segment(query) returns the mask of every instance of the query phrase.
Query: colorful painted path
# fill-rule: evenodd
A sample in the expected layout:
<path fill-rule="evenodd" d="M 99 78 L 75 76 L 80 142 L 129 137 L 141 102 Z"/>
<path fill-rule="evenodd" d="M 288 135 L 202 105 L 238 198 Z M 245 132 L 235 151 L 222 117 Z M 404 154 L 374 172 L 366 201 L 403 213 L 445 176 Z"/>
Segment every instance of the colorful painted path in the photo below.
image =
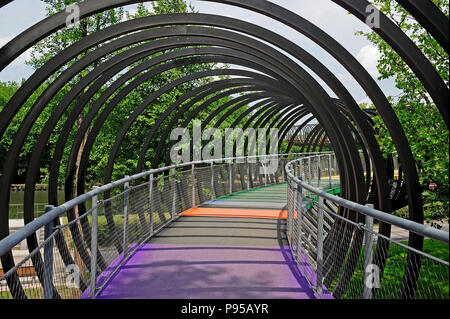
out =
<path fill-rule="evenodd" d="M 97 298 L 102 299 L 136 298 L 143 299 L 310 299 L 316 298 L 313 291 L 292 257 L 286 238 L 286 184 L 278 184 L 242 191 L 210 202 L 182 213 L 177 220 L 165 228 L 134 253 L 116 273 Z M 300 262 L 307 265 L 304 255 Z M 309 271 L 308 275 L 314 277 L 314 271 Z M 325 298 L 333 298 L 326 291 Z M 83 295 L 89 296 L 88 289 Z M 314 282 L 316 278 L 308 278 Z"/>
<path fill-rule="evenodd" d="M 284 211 L 256 209 L 225 209 L 201 207 L 190 211 L 162 231 L 147 244 L 138 250 L 133 255 L 119 270 L 97 298 L 181 299 L 308 299 L 315 298 L 313 291 L 299 271 L 285 239 L 286 216 Z"/>

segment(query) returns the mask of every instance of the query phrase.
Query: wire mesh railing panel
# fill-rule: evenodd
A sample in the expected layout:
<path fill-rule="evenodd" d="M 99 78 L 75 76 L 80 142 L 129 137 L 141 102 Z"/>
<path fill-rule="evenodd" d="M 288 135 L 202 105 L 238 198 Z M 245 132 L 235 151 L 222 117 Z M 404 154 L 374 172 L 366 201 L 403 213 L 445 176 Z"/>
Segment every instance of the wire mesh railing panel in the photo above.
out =
<path fill-rule="evenodd" d="M 135 235 L 135 241 L 150 234 L 151 227 L 150 226 L 150 213 L 149 189 L 150 181 L 139 185 L 134 186 L 130 189 L 129 198 L 129 205 L 130 209 L 128 213 L 132 220 L 136 221 L 130 225 L 133 227 L 133 232 Z"/>
<path fill-rule="evenodd" d="M 220 164 L 218 165 L 214 165 L 213 168 L 213 178 L 215 183 L 214 184 L 214 193 L 217 199 L 218 198 L 224 196 L 229 193 L 228 192 L 228 188 L 227 190 L 228 182 L 225 180 L 227 179 L 227 175 L 226 174 L 224 178 L 224 172 L 223 166 L 225 166 Z"/>
<path fill-rule="evenodd" d="M 421 258 L 421 264 L 417 283 L 417 287 L 414 292 L 414 298 L 419 299 L 449 299 L 449 266 L 439 261 L 429 257 L 426 258 Z M 447 263 L 448 261 L 448 253 L 447 255 Z"/>
<path fill-rule="evenodd" d="M 91 268 L 90 235 L 91 227 L 90 210 L 88 212 L 68 223 L 62 226 L 61 227 L 61 233 L 67 246 L 67 251 L 60 250 L 62 258 L 63 257 L 67 260 L 73 261 L 73 263 L 66 265 L 67 271 L 72 273 L 69 277 L 70 281 L 67 285 L 70 289 L 85 289 L 89 286 L 91 277 L 90 274 Z"/>
<path fill-rule="evenodd" d="M 374 243 L 374 256 L 378 248 L 387 258 L 385 263 L 380 265 L 380 258 L 375 258 L 376 270 L 383 267 L 383 273 L 380 272 L 379 287 L 374 292 L 373 298 L 378 299 L 398 298 L 407 299 L 445 299 L 449 298 L 449 277 L 448 254 L 446 262 L 428 254 L 410 249 L 406 244 L 391 240 L 386 239 L 377 233 L 373 233 Z"/>
<path fill-rule="evenodd" d="M 99 294 L 136 249 L 148 241 L 150 237 L 177 218 L 179 214 L 195 206 L 232 193 L 257 187 L 287 182 L 288 211 L 287 236 L 295 258 L 313 287 L 317 286 L 317 274 L 321 265 L 325 266 L 328 261 L 346 260 L 348 252 L 344 249 L 336 250 L 336 245 L 329 245 L 327 238 L 337 238 L 343 227 L 337 227 L 337 217 L 325 210 L 317 210 L 317 196 L 311 192 L 298 188 L 296 183 L 288 178 L 284 169 L 285 164 L 296 156 L 291 155 L 279 158 L 273 170 L 268 171 L 269 164 L 258 159 L 246 159 L 242 162 L 205 162 L 153 170 L 120 184 L 110 183 L 94 195 L 95 189 L 87 194 L 74 205 L 58 214 L 61 225 L 45 225 L 37 232 L 45 234 L 44 238 L 38 238 L 36 249 L 29 253 L 18 256 L 14 267 L 0 277 L 0 297 L 6 298 L 92 298 Z M 418 295 L 428 296 L 435 289 L 426 285 L 430 275 L 421 275 L 418 286 L 424 287 Z M 309 167 L 298 165 L 298 171 L 305 179 L 312 174 L 308 171 L 319 164 L 313 160 Z M 327 271 L 323 271 L 323 283 L 334 282 L 341 271 L 338 266 L 332 279 Z M 319 247 L 318 228 L 326 239 L 323 248 L 323 263 Z M 360 288 L 352 288 L 343 291 L 348 294 L 358 295 Z M 339 207 L 325 201 L 328 208 L 336 214 Z M 77 216 L 81 206 L 91 208 L 81 216 Z M 347 287 L 357 287 L 352 276 Z M 50 207 L 49 213 L 54 212 L 60 208 Z M 386 295 L 380 287 L 378 296 Z"/>
<path fill-rule="evenodd" d="M 51 275 L 54 286 L 58 293 L 60 298 L 65 299 L 77 299 L 81 297 L 82 293 L 90 283 L 90 272 L 89 265 L 91 260 L 91 256 L 86 234 L 82 234 L 82 223 L 89 223 L 88 217 L 88 213 L 73 221 L 70 225 L 64 225 L 59 228 L 55 234 L 51 237 L 54 242 L 53 247 L 53 274 Z M 76 246 L 82 244 L 84 249 L 77 250 Z"/>
<path fill-rule="evenodd" d="M 43 262 L 44 242 L 42 242 L 35 250 L 17 263 L 15 267 L 0 276 L 0 299 L 23 299 L 27 298 L 40 299 L 44 298 L 43 282 L 44 268 Z M 13 250 L 13 256 L 16 255 Z"/>
<path fill-rule="evenodd" d="M 337 197 L 326 194 L 327 189 L 326 180 L 331 181 L 328 185 L 339 187 L 335 182 L 335 173 L 334 158 L 322 155 L 303 158 L 289 163 L 286 167 L 288 179 L 288 222 L 287 233 L 291 250 L 297 261 L 300 269 L 318 296 L 324 298 L 328 297 L 348 299 L 391 299 L 395 298 L 410 299 L 449 299 L 449 279 L 448 242 L 440 242 L 443 253 L 438 256 L 432 256 L 425 251 L 420 251 L 408 246 L 406 242 L 399 242 L 373 231 L 374 216 L 381 220 L 383 213 L 373 210 L 372 215 L 363 215 L 364 210 L 353 203 L 339 205 L 340 202 Z M 425 239 L 424 246 L 435 244 L 432 239 Z M 410 227 L 410 223 L 404 223 L 406 231 Z M 400 220 L 395 223 L 398 228 L 402 224 Z M 325 166 L 325 174 L 321 175 Z M 298 203 L 302 203 L 301 210 Z"/>
<path fill-rule="evenodd" d="M 170 216 L 169 211 L 163 199 L 163 194 L 167 187 L 165 187 L 165 182 L 164 176 L 156 177 L 155 178 L 152 183 L 151 198 L 150 197 L 151 216 L 153 223 L 154 230 L 162 226 L 168 220 Z"/>
<path fill-rule="evenodd" d="M 173 218 L 173 214 L 175 210 L 176 193 L 174 192 L 175 180 L 171 176 L 167 175 L 162 178 L 161 182 L 161 186 L 160 190 L 162 215 L 164 222 L 167 222 Z"/>
<path fill-rule="evenodd" d="M 330 263 L 325 267 L 331 266 L 326 276 L 327 287 L 332 294 L 334 298 L 345 299 L 345 298 L 354 299 L 361 299 L 363 295 L 364 280 L 357 280 L 353 280 L 354 277 L 362 275 L 364 279 L 364 255 L 361 246 L 365 234 L 355 226 L 351 225 L 345 225 L 345 229 L 342 229 L 342 234 L 338 237 L 341 241 L 331 247 L 325 253 Z"/>
<path fill-rule="evenodd" d="M 192 200 L 193 188 L 192 189 L 193 182 L 192 177 L 193 175 L 191 170 L 184 170 L 186 171 L 177 172 L 177 183 L 178 197 L 180 201 L 178 212 L 184 211 L 195 206 Z M 194 186 L 195 188 L 195 183 Z"/>
<path fill-rule="evenodd" d="M 215 166 L 218 171 L 218 178 L 217 182 L 219 186 L 219 189 L 223 191 L 218 195 L 224 196 L 225 195 L 229 195 L 231 194 L 230 189 L 230 172 L 229 165 L 228 165 L 224 163 Z"/>
<path fill-rule="evenodd" d="M 196 169 L 196 173 L 197 189 L 199 197 L 199 203 L 204 203 L 211 200 L 215 198 L 215 196 L 214 191 L 212 186 L 213 184 L 211 180 L 212 178 L 212 170 L 211 166 L 205 166 L 207 167 L 198 168 Z"/>
<path fill-rule="evenodd" d="M 236 163 L 232 166 L 234 166 L 235 182 L 234 187 L 234 191 L 237 192 L 247 189 L 247 167 L 246 163 Z"/>
<path fill-rule="evenodd" d="M 264 175 L 260 174 L 260 170 L 262 166 L 260 163 L 255 161 L 256 162 L 251 162 L 249 163 L 250 177 L 250 182 L 251 188 L 259 187 L 264 185 L 263 176 Z"/>
<path fill-rule="evenodd" d="M 45 239 L 39 246 L 23 259 L 12 269 L 5 274 L 0 279 L 0 298 L 9 298 L 13 297 L 21 299 L 25 298 L 32 299 L 54 298 L 71 299 L 80 298 L 82 292 L 89 284 L 90 277 L 88 267 L 90 260 L 90 253 L 87 247 L 86 237 L 82 230 L 82 223 L 88 223 L 88 213 L 67 225 L 51 228 L 52 234 Z M 80 249 L 75 249 L 78 244 Z"/>

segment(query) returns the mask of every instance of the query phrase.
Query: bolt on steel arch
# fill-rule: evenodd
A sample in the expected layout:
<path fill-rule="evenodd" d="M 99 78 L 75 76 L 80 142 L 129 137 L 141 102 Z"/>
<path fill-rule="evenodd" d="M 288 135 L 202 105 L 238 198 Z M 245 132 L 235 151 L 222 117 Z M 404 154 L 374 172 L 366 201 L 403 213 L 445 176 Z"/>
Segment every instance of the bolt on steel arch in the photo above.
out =
<path fill-rule="evenodd" d="M 220 127 L 232 114 L 240 114 L 230 128 L 279 128 L 279 141 L 289 140 L 287 154 L 292 149 L 296 135 L 302 134 L 301 152 L 323 151 L 326 140 L 334 152 L 340 175 L 340 197 L 361 204 L 371 203 L 379 210 L 389 213 L 395 208 L 408 205 L 410 220 L 423 224 L 422 192 L 412 152 L 402 126 L 384 93 L 362 65 L 338 42 L 314 24 L 289 10 L 268 1 L 244 0 L 201 0 L 243 8 L 275 20 L 291 28 L 315 42 L 349 72 L 373 102 L 377 112 L 362 110 L 343 83 L 315 57 L 295 43 L 266 28 L 245 21 L 213 14 L 193 13 L 158 15 L 121 22 L 92 34 L 60 52 L 28 78 L 0 112 L 0 139 L 27 101 L 48 78 L 56 78 L 38 97 L 23 119 L 7 151 L 0 176 L 0 240 L 8 236 L 10 190 L 19 157 L 27 137 L 50 102 L 66 85 L 90 66 L 94 66 L 92 71 L 82 77 L 60 101 L 49 117 L 33 148 L 26 174 L 24 202 L 24 223 L 28 224 L 35 219 L 34 203 L 41 162 L 51 136 L 57 136 L 49 169 L 48 204 L 58 206 L 58 176 L 64 174 L 65 202 L 86 192 L 86 177 L 90 167 L 89 159 L 102 128 L 124 98 L 145 82 L 177 67 L 213 63 L 221 63 L 243 67 L 194 72 L 166 84 L 146 97 L 136 109 L 125 115 L 109 153 L 104 175 L 104 185 L 112 182 L 115 163 L 128 132 L 144 112 L 163 95 L 179 87 L 203 79 L 209 79 L 208 83 L 196 86 L 167 107 L 153 126 L 149 127 L 140 149 L 130 156 L 138 160 L 135 173 L 170 164 L 168 150 L 173 144 L 165 144 L 172 129 L 180 125 L 187 128 L 199 112 L 213 105 L 219 105 L 204 122 Z M 448 127 L 448 88 L 432 65 L 402 30 L 380 12 L 380 25 L 374 29 L 399 55 L 417 76 L 427 90 Z M 0 71 L 39 41 L 65 27 L 67 12 L 61 11 L 37 23 L 0 48 Z M 448 51 L 448 19 L 428 1 L 397 1 Z M 407 182 L 391 187 L 388 181 L 394 170 L 383 157 L 375 136 L 373 115 L 380 115 L 390 133 L 402 166 L 400 176 Z M 78 4 L 81 19 L 114 8 L 146 1 L 128 0 L 87 0 Z M 364 23 L 368 16 L 366 0 L 332 0 Z M 404 279 L 405 295 L 410 295 L 421 263 L 410 254 Z M 382 270 L 385 266 L 389 242 L 381 238 L 375 252 L 377 264 Z M 73 128 L 88 102 L 96 97 L 77 132 L 72 145 L 67 144 Z M 342 249 L 355 254 L 363 245 L 361 237 L 349 238 Z M 338 213 L 357 223 L 365 218 L 361 215 L 341 206 Z M 424 237 L 410 232 L 409 246 L 421 251 Z M 343 261 L 334 265 L 328 280 L 343 265 L 345 274 L 354 272 L 354 265 Z M 5 272 L 15 266 L 11 253 L 2 256 L 1 261 Z M 29 252 L 38 248 L 38 240 L 34 234 L 27 238 Z M 380 222 L 380 235 L 391 236 L 391 224 Z M 310 72 L 322 80 L 337 97 L 331 97 Z M 70 150 L 64 173 L 61 165 L 67 145 Z M 81 241 L 74 243 L 82 256 L 88 254 Z M 34 256 L 33 264 L 42 269 L 42 256 Z M 7 282 L 10 287 L 20 286 L 18 278 L 13 277 Z M 86 204 L 82 203 L 76 207 L 80 216 L 87 211 Z M 67 250 L 64 241 L 58 238 L 58 250 Z M 115 228 L 114 219 L 107 215 L 108 228 Z M 69 222 L 77 218 L 72 208 L 68 213 Z M 88 236 L 90 229 L 70 229 Z M 147 158 L 149 148 L 154 148 L 154 158 Z M 342 234 L 334 233 L 332 240 L 342 240 Z M 80 154 L 80 166 L 75 165 Z M 107 190 L 104 198 L 112 196 Z M 74 64 L 67 64 L 80 56 Z M 342 278 L 341 286 L 348 284 Z M 225 97 L 232 98 L 221 104 Z M 324 245 L 332 245 L 331 239 Z M 89 258 L 83 261 L 89 266 Z"/>

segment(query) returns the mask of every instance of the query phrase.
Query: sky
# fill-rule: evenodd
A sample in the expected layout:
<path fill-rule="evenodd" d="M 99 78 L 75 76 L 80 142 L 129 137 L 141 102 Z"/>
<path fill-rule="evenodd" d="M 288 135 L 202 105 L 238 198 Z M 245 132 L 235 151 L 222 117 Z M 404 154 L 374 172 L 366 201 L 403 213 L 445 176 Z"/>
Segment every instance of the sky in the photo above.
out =
<path fill-rule="evenodd" d="M 367 40 L 361 36 L 357 36 L 353 33 L 361 30 L 366 32 L 370 30 L 366 25 L 330 0 L 272 0 L 272 2 L 284 7 L 307 19 L 330 35 L 348 50 L 366 69 L 375 80 L 378 76 L 377 66 L 378 50 Z M 348 72 L 330 55 L 312 41 L 291 28 L 265 16 L 242 9 L 222 4 L 191 0 L 190 2 L 199 12 L 222 15 L 239 19 L 267 28 L 292 41 L 313 55 L 332 71 L 350 92 L 357 102 L 370 102 L 363 90 Z M 45 4 L 39 0 L 16 0 L 0 9 L 0 46 L 2 46 L 26 29 L 41 20 L 45 17 Z M 23 63 L 30 58 L 31 50 L 28 50 L 19 57 L 0 73 L 0 81 L 19 81 L 23 78 L 28 78 L 33 72 L 32 68 Z M 386 95 L 396 95 L 399 91 L 395 87 L 393 81 L 389 79 L 377 82 Z M 330 89 L 316 76 L 312 74 L 324 87 L 330 95 L 334 96 Z M 135 11 L 136 5 L 125 6 L 125 10 Z"/>

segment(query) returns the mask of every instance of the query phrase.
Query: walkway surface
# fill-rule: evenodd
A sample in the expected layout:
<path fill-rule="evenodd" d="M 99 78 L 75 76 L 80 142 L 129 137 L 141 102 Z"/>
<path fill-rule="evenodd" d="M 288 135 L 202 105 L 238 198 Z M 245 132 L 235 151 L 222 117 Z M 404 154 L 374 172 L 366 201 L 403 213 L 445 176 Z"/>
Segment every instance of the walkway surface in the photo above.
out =
<path fill-rule="evenodd" d="M 182 216 L 141 248 L 124 264 L 97 298 L 128 298 L 197 299 L 267 299 L 316 298 L 304 277 L 300 273 L 285 239 L 285 230 L 286 226 L 285 213 L 280 211 L 241 209 L 241 215 L 253 217 L 224 217 L 224 213 L 228 209 L 207 208 L 203 207 L 189 212 L 186 216 Z M 207 216 L 196 216 L 195 212 Z"/>
<path fill-rule="evenodd" d="M 207 203 L 182 213 L 178 219 L 165 228 L 139 249 L 119 269 L 97 298 L 203 299 L 312 299 L 316 297 L 308 282 L 302 275 L 295 260 L 293 260 L 286 237 L 286 212 L 287 193 L 286 184 L 278 184 L 242 191 Z M 89 295 L 89 288 L 84 294 Z M 327 291 L 327 298 L 332 298 Z"/>

